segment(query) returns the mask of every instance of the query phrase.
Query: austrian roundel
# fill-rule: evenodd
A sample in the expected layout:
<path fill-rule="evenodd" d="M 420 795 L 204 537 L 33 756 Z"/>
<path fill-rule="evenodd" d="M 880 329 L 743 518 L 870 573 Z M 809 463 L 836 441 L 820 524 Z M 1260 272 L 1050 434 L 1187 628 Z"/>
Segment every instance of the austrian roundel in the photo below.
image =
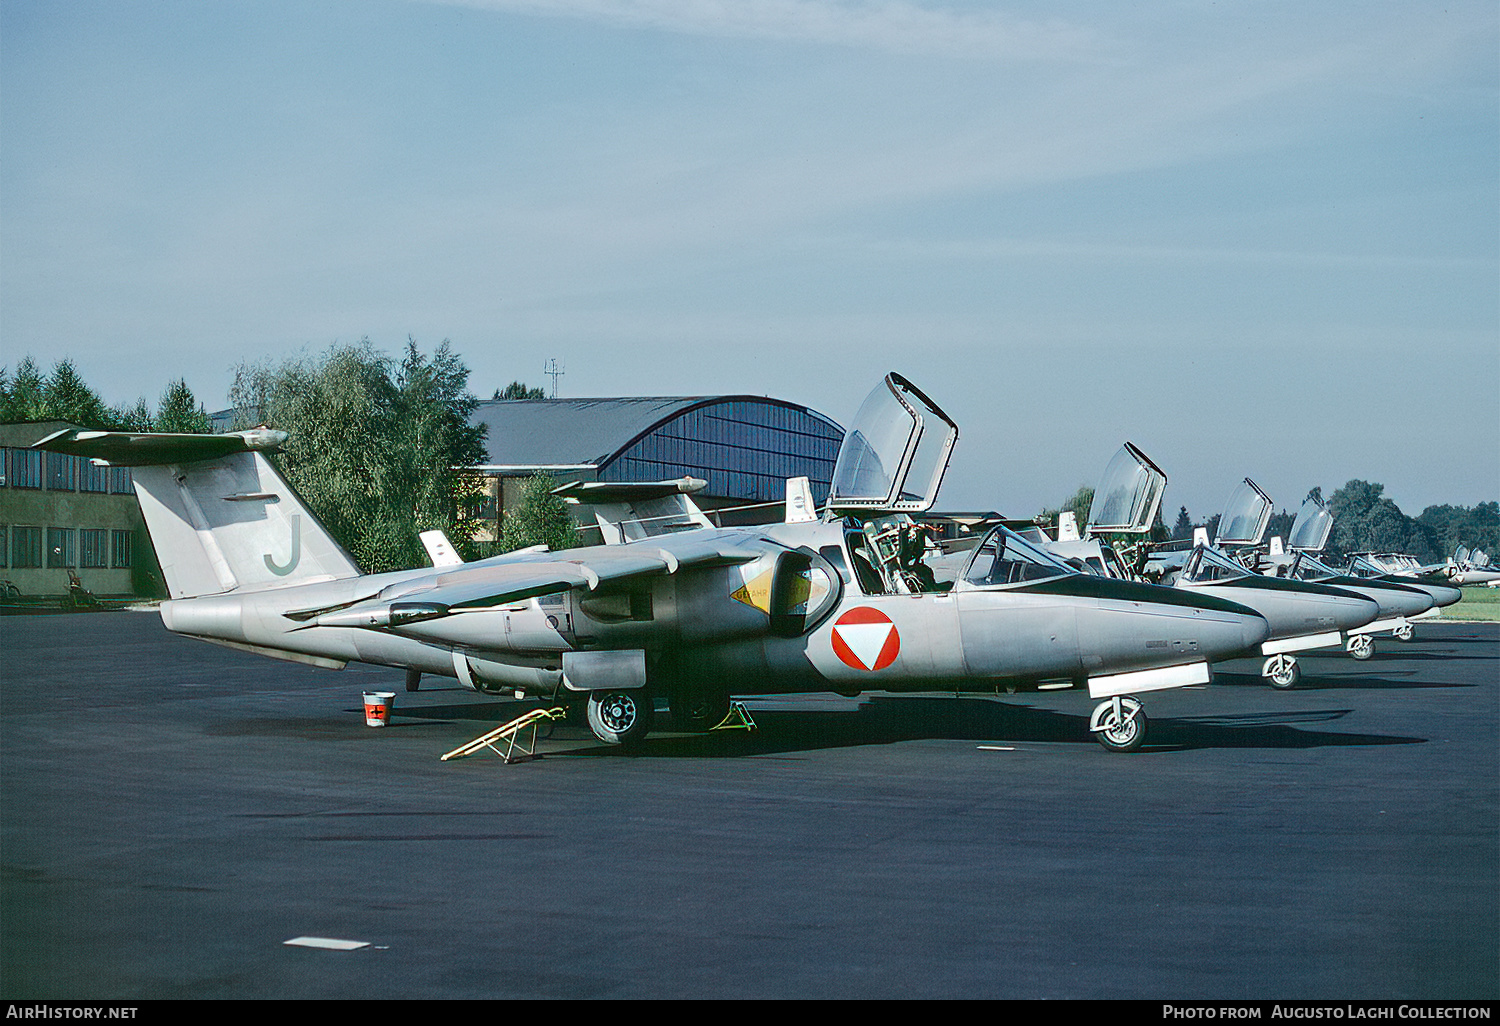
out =
<path fill-rule="evenodd" d="M 854 669 L 874 671 L 884 669 L 893 663 L 900 651 L 900 638 L 896 626 L 887 615 L 877 609 L 869 607 L 856 607 L 843 614 L 834 624 L 831 637 L 832 648 L 842 662 Z"/>

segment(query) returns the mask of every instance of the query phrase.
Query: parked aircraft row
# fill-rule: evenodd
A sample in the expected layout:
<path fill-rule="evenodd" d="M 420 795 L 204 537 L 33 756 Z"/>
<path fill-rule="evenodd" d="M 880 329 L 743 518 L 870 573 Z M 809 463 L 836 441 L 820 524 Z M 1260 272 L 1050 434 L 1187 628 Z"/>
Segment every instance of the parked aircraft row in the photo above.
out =
<path fill-rule="evenodd" d="M 1200 546 L 1175 566 L 1167 586 L 1126 573 L 1118 555 L 1095 542 L 1088 573 L 1068 561 L 1066 542 L 996 526 L 966 549 L 944 551 L 927 541 L 915 518 L 931 510 L 959 433 L 953 420 L 914 384 L 892 372 L 869 394 L 844 437 L 825 509 L 814 511 L 806 486 L 789 488 L 785 522 L 755 527 L 715 528 L 689 497 L 700 481 L 566 485 L 568 498 L 591 505 L 607 543 L 562 551 L 524 550 L 466 564 L 432 538 L 433 568 L 364 575 L 267 459 L 288 437 L 267 428 L 215 436 L 66 430 L 42 440 L 36 447 L 135 468 L 133 478 L 170 593 L 160 615 L 173 632 L 252 652 L 336 669 L 354 661 L 405 668 L 413 689 L 423 673 L 454 677 L 470 688 L 584 707 L 591 731 L 606 744 L 636 744 L 652 729 L 658 697 L 666 700 L 674 729 L 707 730 L 725 721 L 733 696 L 804 692 L 994 692 L 1057 687 L 1086 691 L 1095 703 L 1088 728 L 1105 748 L 1124 752 L 1141 746 L 1148 728 L 1140 694 L 1209 682 L 1211 663 L 1259 649 L 1272 675 L 1293 652 L 1340 641 L 1388 614 L 1380 596 L 1404 590 L 1378 581 L 1358 587 L 1257 575 L 1213 546 Z M 1090 530 L 1118 530 L 1154 516 L 1166 478 L 1128 445 L 1117 485 L 1107 474 Z"/>
<path fill-rule="evenodd" d="M 1411 640 L 1414 622 L 1462 598 L 1450 575 L 1425 571 L 1397 574 L 1359 554 L 1345 570 L 1335 570 L 1318 561 L 1332 530 L 1333 516 L 1323 503 L 1310 497 L 1299 511 L 1284 545 L 1281 539 L 1264 540 L 1274 506 L 1269 496 L 1248 477 L 1234 489 L 1219 519 L 1217 537 L 1210 540 L 1200 527 L 1189 547 L 1155 546 L 1143 541 L 1131 546 L 1133 559 L 1125 559 L 1103 540 L 1103 534 L 1147 536 L 1155 519 L 1165 484 L 1165 474 L 1137 448 L 1127 442 L 1108 466 L 1095 495 L 1095 505 L 1082 538 L 1071 524 L 1063 523 L 1054 541 L 1039 530 L 1033 532 L 1051 551 L 1073 558 L 1098 573 L 1116 577 L 1151 580 L 1198 594 L 1216 595 L 1253 608 L 1267 619 L 1272 631 L 1259 650 L 1266 658 L 1261 672 L 1275 688 L 1294 687 L 1302 676 L 1296 653 L 1342 646 L 1356 659 L 1368 659 L 1374 652 L 1374 636 L 1388 631 L 1401 640 Z"/>

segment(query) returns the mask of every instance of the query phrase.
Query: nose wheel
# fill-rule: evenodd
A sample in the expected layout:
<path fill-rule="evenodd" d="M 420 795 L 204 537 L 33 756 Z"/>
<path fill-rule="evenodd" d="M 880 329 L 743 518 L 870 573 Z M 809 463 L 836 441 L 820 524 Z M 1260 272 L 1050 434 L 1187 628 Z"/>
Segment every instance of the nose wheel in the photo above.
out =
<path fill-rule="evenodd" d="M 1300 681 L 1301 670 L 1295 657 L 1285 654 L 1279 654 L 1266 659 L 1261 676 L 1267 678 L 1272 687 L 1279 689 L 1290 689 Z"/>
<path fill-rule="evenodd" d="M 1131 696 L 1117 696 L 1100 703 L 1094 710 L 1090 727 L 1097 741 L 1108 751 L 1127 752 L 1136 750 L 1144 743 L 1147 727 L 1147 720 L 1140 702 Z"/>
<path fill-rule="evenodd" d="M 1367 660 L 1374 655 L 1374 642 L 1372 637 L 1368 635 L 1357 635 L 1350 638 L 1347 645 L 1348 652 L 1355 660 Z"/>
<path fill-rule="evenodd" d="M 1408 642 L 1412 640 L 1414 635 L 1414 627 L 1410 622 L 1401 624 L 1393 629 L 1393 636 L 1397 639 L 1403 642 Z"/>

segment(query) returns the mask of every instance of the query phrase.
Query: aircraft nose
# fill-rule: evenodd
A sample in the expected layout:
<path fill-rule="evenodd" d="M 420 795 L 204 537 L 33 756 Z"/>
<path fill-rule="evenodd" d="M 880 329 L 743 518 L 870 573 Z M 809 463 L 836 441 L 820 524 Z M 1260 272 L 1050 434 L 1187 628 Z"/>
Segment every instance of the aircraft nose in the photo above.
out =
<path fill-rule="evenodd" d="M 1384 615 L 1413 616 L 1432 608 L 1435 603 L 1432 595 L 1423 589 L 1407 588 L 1403 587 L 1399 590 L 1387 589 L 1379 594 L 1378 599 Z"/>
<path fill-rule="evenodd" d="M 1240 632 L 1240 650 L 1257 648 L 1270 637 L 1272 631 L 1270 623 L 1262 616 L 1248 609 L 1240 618 L 1239 628 Z"/>
<path fill-rule="evenodd" d="M 1445 607 L 1456 603 L 1461 600 L 1463 594 L 1460 588 L 1443 585 L 1430 585 L 1428 589 L 1434 600 L 1435 605 L 1439 607 Z"/>
<path fill-rule="evenodd" d="M 1381 608 L 1379 603 L 1370 598 L 1352 593 L 1330 597 L 1330 614 L 1338 630 L 1345 631 L 1368 624 L 1380 616 Z"/>

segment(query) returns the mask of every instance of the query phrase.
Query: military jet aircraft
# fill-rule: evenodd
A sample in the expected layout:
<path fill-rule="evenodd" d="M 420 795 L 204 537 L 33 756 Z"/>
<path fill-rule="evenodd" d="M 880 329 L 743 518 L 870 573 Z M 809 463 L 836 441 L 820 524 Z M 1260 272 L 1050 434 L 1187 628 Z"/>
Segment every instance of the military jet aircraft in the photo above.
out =
<path fill-rule="evenodd" d="M 892 373 L 866 399 L 838 454 L 828 507 L 820 518 L 758 527 L 718 528 L 688 521 L 635 539 L 623 528 L 611 544 L 557 551 L 523 551 L 460 564 L 437 547 L 443 566 L 364 576 L 267 459 L 288 437 L 267 428 L 214 436 L 62 430 L 36 446 L 135 468 L 134 481 L 170 593 L 160 615 L 173 632 L 257 653 L 334 669 L 355 661 L 455 677 L 469 688 L 587 706 L 587 722 L 601 742 L 638 743 L 652 727 L 656 695 L 665 697 L 678 728 L 711 729 L 727 717 L 730 696 L 818 691 L 996 692 L 1054 681 L 1085 687 L 1096 701 L 1089 729 L 1107 750 L 1133 750 L 1145 740 L 1146 719 L 1136 694 L 1209 681 L 1208 662 L 1261 644 L 1270 628 L 1256 611 L 1223 599 L 1082 575 L 1001 527 L 990 532 L 946 588 L 920 571 L 921 549 L 910 546 L 911 515 L 931 508 L 958 434 L 952 420 L 904 377 Z"/>
<path fill-rule="evenodd" d="M 1445 572 L 1450 582 L 1457 585 L 1486 584 L 1493 587 L 1500 583 L 1500 569 L 1492 564 L 1486 552 L 1476 548 L 1472 550 L 1463 545 L 1459 545 L 1445 567 L 1438 568 Z"/>
<path fill-rule="evenodd" d="M 1148 564 L 1155 580 L 1195 595 L 1217 597 L 1256 609 L 1268 622 L 1272 631 L 1259 648 L 1265 658 L 1262 674 L 1274 688 L 1291 688 L 1302 679 L 1295 653 L 1339 645 L 1345 631 L 1373 621 L 1380 610 L 1372 600 L 1353 592 L 1327 586 L 1260 576 L 1228 556 L 1221 546 L 1253 547 L 1261 542 L 1271 515 L 1271 499 L 1248 477 L 1233 492 L 1220 518 L 1218 537 L 1212 545 L 1206 538 L 1189 550 L 1150 553 Z M 1123 560 L 1097 536 L 1104 533 L 1147 535 L 1162 498 L 1167 476 L 1139 449 L 1127 442 L 1107 466 L 1091 507 L 1085 537 L 1068 540 L 1066 530 L 1046 546 L 1056 555 L 1082 560 L 1088 566 L 1112 576 L 1140 577 L 1129 569 L 1135 560 Z"/>

